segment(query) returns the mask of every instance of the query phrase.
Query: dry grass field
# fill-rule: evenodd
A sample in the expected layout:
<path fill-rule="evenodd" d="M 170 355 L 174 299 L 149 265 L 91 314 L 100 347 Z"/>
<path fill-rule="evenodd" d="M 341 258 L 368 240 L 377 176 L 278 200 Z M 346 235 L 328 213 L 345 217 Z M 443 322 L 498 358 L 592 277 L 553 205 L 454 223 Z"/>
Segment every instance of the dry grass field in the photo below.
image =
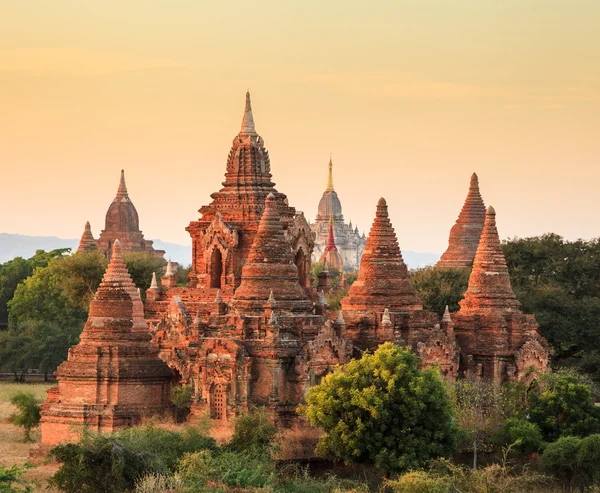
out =
<path fill-rule="evenodd" d="M 46 389 L 55 384 L 41 383 L 23 384 L 4 382 L 0 382 L 0 465 L 9 466 L 16 464 L 21 465 L 28 461 L 30 449 L 39 445 L 40 441 L 40 433 L 39 428 L 32 431 L 33 442 L 23 443 L 23 430 L 8 422 L 8 418 L 15 410 L 9 399 L 12 394 L 23 391 L 33 393 L 41 403 L 46 398 Z M 27 471 L 26 478 L 39 482 L 40 486 L 36 491 L 52 492 L 57 490 L 46 488 L 46 480 L 53 475 L 56 469 L 56 465 L 39 463 L 33 468 Z"/>

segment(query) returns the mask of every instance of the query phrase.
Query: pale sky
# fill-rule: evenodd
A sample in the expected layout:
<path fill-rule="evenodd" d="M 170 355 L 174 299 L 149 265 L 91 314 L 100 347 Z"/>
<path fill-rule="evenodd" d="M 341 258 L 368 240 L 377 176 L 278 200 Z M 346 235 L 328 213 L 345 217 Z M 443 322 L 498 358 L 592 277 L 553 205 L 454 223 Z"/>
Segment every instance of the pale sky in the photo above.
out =
<path fill-rule="evenodd" d="M 294 206 L 312 220 L 325 185 L 329 153 L 333 154 L 335 187 L 342 201 L 345 217 L 368 233 L 378 197 L 385 196 L 402 249 L 442 253 L 467 192 L 471 172 L 478 172 L 484 201 L 496 207 L 500 236 L 531 236 L 553 231 L 570 239 L 599 237 L 597 190 L 600 185 L 600 0 L 457 0 L 206 2 L 196 0 L 72 2 L 5 1 L 0 4 L 0 232 L 79 238 L 88 219 L 96 238 L 104 223 L 104 213 L 115 195 L 121 167 L 125 169 L 130 196 L 137 208 L 145 237 L 189 244 L 186 226 L 221 185 L 232 139 L 239 131 L 246 88 L 251 90 L 256 126 L 270 152 L 274 182 Z"/>

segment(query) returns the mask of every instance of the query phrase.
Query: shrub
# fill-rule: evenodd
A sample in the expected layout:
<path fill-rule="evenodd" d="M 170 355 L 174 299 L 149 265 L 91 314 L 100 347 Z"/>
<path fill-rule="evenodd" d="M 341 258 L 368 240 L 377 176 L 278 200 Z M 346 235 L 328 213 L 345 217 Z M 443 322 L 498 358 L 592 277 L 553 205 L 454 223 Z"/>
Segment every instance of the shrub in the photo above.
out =
<path fill-rule="evenodd" d="M 175 475 L 171 476 L 158 474 L 147 474 L 135 481 L 135 488 L 134 493 L 164 493 L 172 491 L 181 491 L 183 487 L 183 482 L 179 476 Z"/>
<path fill-rule="evenodd" d="M 29 493 L 34 491 L 33 488 L 39 486 L 37 483 L 26 480 L 23 476 L 26 470 L 31 467 L 27 462 L 22 466 L 12 465 L 9 469 L 0 464 L 0 493 Z"/>
<path fill-rule="evenodd" d="M 519 452 L 525 454 L 529 454 L 534 452 L 538 452 L 542 449 L 544 444 L 541 432 L 539 428 L 536 424 L 521 420 L 513 418 L 507 420 L 503 423 L 499 438 L 503 445 L 507 445 L 514 444 L 514 449 Z"/>
<path fill-rule="evenodd" d="M 174 386 L 171 390 L 171 403 L 176 407 L 175 417 L 177 422 L 180 423 L 184 422 L 187 417 L 190 413 L 190 407 L 192 396 L 192 386 Z"/>
<path fill-rule="evenodd" d="M 52 449 L 51 454 L 62 465 L 51 480 L 51 484 L 69 493 L 121 492 L 134 487 L 136 482 L 146 474 L 168 474 L 174 471 L 184 454 L 207 449 L 217 449 L 214 440 L 202 434 L 197 428 L 188 427 L 181 433 L 148 426 L 127 429 L 110 434 L 100 435 L 85 433 L 78 444 L 60 445 Z"/>
<path fill-rule="evenodd" d="M 270 448 L 277 433 L 277 429 L 273 422 L 272 416 L 263 408 L 255 408 L 248 413 L 237 417 L 234 422 L 234 433 L 230 442 L 231 448 L 236 451 L 245 451 L 253 449 L 261 450 Z"/>
<path fill-rule="evenodd" d="M 10 397 L 10 401 L 13 406 L 17 407 L 18 411 L 14 413 L 9 417 L 9 421 L 18 426 L 24 428 L 24 441 L 28 442 L 32 440 L 30 434 L 31 429 L 38 426 L 41 417 L 39 405 L 34 394 L 29 392 L 19 392 L 14 394 Z"/>
<path fill-rule="evenodd" d="M 318 453 L 349 462 L 373 462 L 381 471 L 388 472 L 400 471 L 424 466 L 430 459 L 451 454 L 456 449 L 457 429 L 452 408 L 444 385 L 435 369 L 419 370 L 419 360 L 410 349 L 404 349 L 390 343 L 382 344 L 373 354 L 366 353 L 360 360 L 354 360 L 324 377 L 320 384 L 310 389 L 306 398 L 307 405 L 299 408 L 311 425 L 320 427 L 326 432 L 319 441 L 317 448 Z"/>
<path fill-rule="evenodd" d="M 571 489 L 574 485 L 578 475 L 577 455 L 581 444 L 581 439 L 577 437 L 563 437 L 547 446 L 542 456 L 542 463 L 544 470 L 558 478 L 565 488 Z"/>
<path fill-rule="evenodd" d="M 412 471 L 401 476 L 396 480 L 386 482 L 386 486 L 394 493 L 449 493 L 451 491 L 451 480 L 447 477 L 439 477 L 426 471 Z"/>

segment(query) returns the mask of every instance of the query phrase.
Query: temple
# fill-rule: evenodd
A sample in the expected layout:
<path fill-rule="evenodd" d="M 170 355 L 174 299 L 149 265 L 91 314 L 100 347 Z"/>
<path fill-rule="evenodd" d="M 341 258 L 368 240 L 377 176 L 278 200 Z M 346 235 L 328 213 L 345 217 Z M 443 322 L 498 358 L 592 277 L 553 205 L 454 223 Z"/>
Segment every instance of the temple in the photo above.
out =
<path fill-rule="evenodd" d="M 87 222 L 77 252 L 84 252 L 95 250 L 99 250 L 110 260 L 113 245 L 116 240 L 120 241 L 122 251 L 149 252 L 160 258 L 164 257 L 165 251 L 153 249 L 153 241 L 145 240 L 142 232 L 139 227 L 139 219 L 137 211 L 129 197 L 125 181 L 124 170 L 121 170 L 121 176 L 116 196 L 106 212 L 105 227 L 101 232 L 98 240 L 94 240 L 89 223 Z"/>
<path fill-rule="evenodd" d="M 453 317 L 455 333 L 462 352 L 462 368 L 464 372 L 486 380 L 503 382 L 503 381 L 527 378 L 533 379 L 535 374 L 528 375 L 528 370 L 532 367 L 544 372 L 548 367 L 551 351 L 547 342 L 538 332 L 538 325 L 533 315 L 523 314 L 510 283 L 509 273 L 496 226 L 496 213 L 492 206 L 487 209 L 483 230 L 476 253 L 466 293 L 460 304 L 460 309 Z"/>
<path fill-rule="evenodd" d="M 319 260 L 319 262 L 323 264 L 327 264 L 328 268 L 332 268 L 337 270 L 343 273 L 344 267 L 343 261 L 336 244 L 335 237 L 333 221 L 333 217 L 330 218 L 329 231 L 328 238 L 326 246 Z"/>
<path fill-rule="evenodd" d="M 332 311 L 326 299 L 332 287 L 328 267 L 344 267 L 346 260 L 340 253 L 335 220 L 343 220 L 330 175 L 329 198 L 322 210 L 329 220 L 326 246 L 322 255 L 325 268 L 317 281 L 309 277 L 314 244 L 312 232 L 302 213 L 296 211 L 271 180 L 271 163 L 262 138 L 257 134 L 250 99 L 247 93 L 241 128 L 228 155 L 223 187 L 212 195 L 212 202 L 200 209 L 201 217 L 186 228 L 193 240 L 192 266 L 187 287 L 178 287 L 172 262 L 159 280 L 155 272 L 143 305 L 121 259 L 121 239 L 113 241 L 110 265 L 90 309 L 90 315 L 79 344 L 70 350 L 68 360 L 57 369 L 58 389 L 50 391 L 44 407 L 42 424 L 43 444 L 51 444 L 70 437 L 68 424 L 89 424 L 93 429 L 108 430 L 138 422 L 140 414 L 163 411 L 169 384 L 192 387 L 192 416 L 206 413 L 213 419 L 225 424 L 254 405 L 264 406 L 277 423 L 288 424 L 297 418 L 296 410 L 309 387 L 318 383 L 332 369 L 388 341 L 414 349 L 424 367 L 437 366 L 449 380 L 470 376 L 494 382 L 529 380 L 547 369 L 551 350 L 538 331 L 534 316 L 522 314 L 510 283 L 492 208 L 488 209 L 476 251 L 468 289 L 457 313 L 436 314 L 426 310 L 411 283 L 385 199 L 378 200 L 373 224 L 361 255 L 358 277 L 341 301 L 341 311 Z M 479 195 L 475 175 L 456 238 L 463 238 Z M 138 224 L 122 180 L 116 207 L 135 230 Z M 93 237 L 87 227 L 81 244 L 90 244 Z"/>
<path fill-rule="evenodd" d="M 163 413 L 168 409 L 170 401 L 170 385 L 172 373 L 168 366 L 158 358 L 158 350 L 151 343 L 151 337 L 145 320 L 142 301 L 122 259 L 119 240 L 115 240 L 112 249 L 111 261 L 90 307 L 89 317 L 81 335 L 79 344 L 69 349 L 68 359 L 59 366 L 55 373 L 58 381 L 58 386 L 48 390 L 48 398 L 42 408 L 42 446 L 50 446 L 65 441 L 76 440 L 84 426 L 95 432 L 108 431 L 140 423 L 143 417 Z"/>
<path fill-rule="evenodd" d="M 483 229 L 486 211 L 484 203 L 480 193 L 478 178 L 477 174 L 473 173 L 471 177 L 469 191 L 463 207 L 455 224 L 452 228 L 450 234 L 448 247 L 436 265 L 439 268 L 471 268 Z"/>
<path fill-rule="evenodd" d="M 347 270 L 356 270 L 359 266 L 366 240 L 365 236 L 360 234 L 357 227 L 353 228 L 352 223 L 345 224 L 340 200 L 333 186 L 333 164 L 331 158 L 329 164 L 328 183 L 319 203 L 317 215 L 311 229 L 315 235 L 313 260 L 318 262 L 326 249 L 329 238 L 330 222 L 333 218 L 333 227 L 337 249 Z"/>

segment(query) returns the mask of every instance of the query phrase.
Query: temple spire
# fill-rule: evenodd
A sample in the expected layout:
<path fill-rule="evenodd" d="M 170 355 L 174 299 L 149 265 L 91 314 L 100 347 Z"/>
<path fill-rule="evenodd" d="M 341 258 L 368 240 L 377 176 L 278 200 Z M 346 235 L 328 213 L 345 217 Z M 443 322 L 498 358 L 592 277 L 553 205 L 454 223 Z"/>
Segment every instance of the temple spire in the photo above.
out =
<path fill-rule="evenodd" d="M 484 227 L 475 257 L 468 285 L 464 299 L 460 302 L 461 310 L 486 307 L 492 307 L 506 309 L 517 309 L 520 305 L 511 287 L 508 269 L 496 225 L 496 214 L 493 206 L 488 206 L 486 213 Z"/>
<path fill-rule="evenodd" d="M 128 197 L 128 193 L 126 185 L 125 178 L 124 170 L 122 168 L 121 173 L 120 181 L 117 193 L 117 198 L 121 198 Z"/>
<path fill-rule="evenodd" d="M 326 191 L 332 191 L 334 190 L 332 174 L 332 169 L 333 167 L 332 158 L 330 154 L 329 169 L 328 176 L 328 180 L 327 184 Z"/>
<path fill-rule="evenodd" d="M 337 251 L 337 247 L 335 241 L 334 226 L 333 217 L 331 214 L 329 224 L 329 232 L 327 244 L 325 250 L 326 251 Z"/>
<path fill-rule="evenodd" d="M 240 134 L 256 134 L 255 125 L 252 111 L 250 95 L 249 91 L 246 91 L 246 98 L 245 107 Z"/>
<path fill-rule="evenodd" d="M 80 253 L 95 250 L 97 250 L 97 245 L 92 233 L 91 228 L 89 221 L 85 225 L 84 232 L 82 235 L 77 251 Z"/>

